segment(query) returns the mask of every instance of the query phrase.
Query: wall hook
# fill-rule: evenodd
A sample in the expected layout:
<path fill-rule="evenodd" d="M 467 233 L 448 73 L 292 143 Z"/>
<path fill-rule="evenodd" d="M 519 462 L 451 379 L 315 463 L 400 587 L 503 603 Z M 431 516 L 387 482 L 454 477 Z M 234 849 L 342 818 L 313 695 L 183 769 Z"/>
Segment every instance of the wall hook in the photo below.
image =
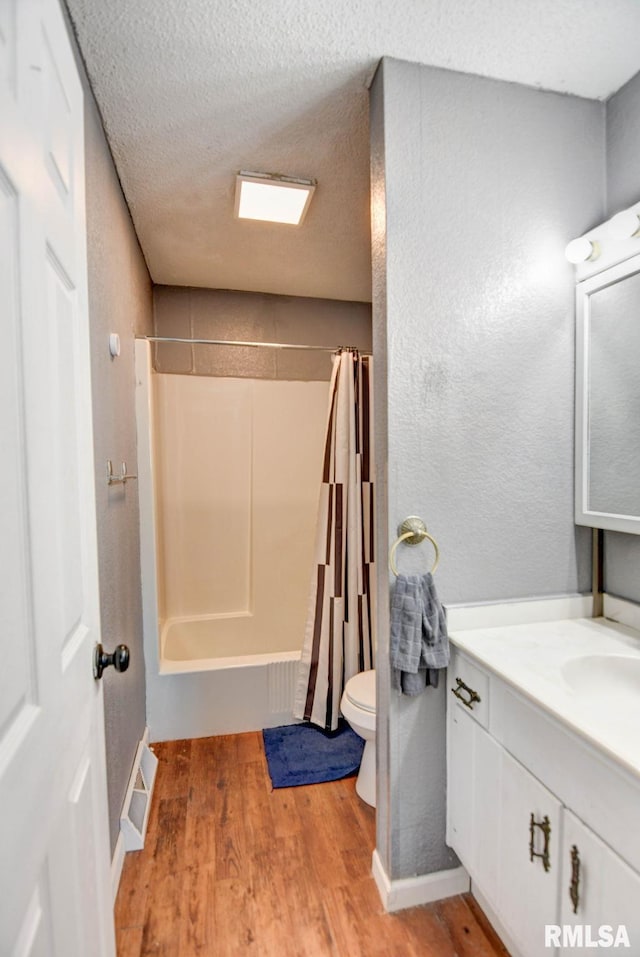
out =
<path fill-rule="evenodd" d="M 108 459 L 107 464 L 107 483 L 109 486 L 119 484 L 126 484 L 127 480 L 137 479 L 137 475 L 127 473 L 126 461 L 121 463 L 120 475 L 114 475 L 112 461 Z"/>

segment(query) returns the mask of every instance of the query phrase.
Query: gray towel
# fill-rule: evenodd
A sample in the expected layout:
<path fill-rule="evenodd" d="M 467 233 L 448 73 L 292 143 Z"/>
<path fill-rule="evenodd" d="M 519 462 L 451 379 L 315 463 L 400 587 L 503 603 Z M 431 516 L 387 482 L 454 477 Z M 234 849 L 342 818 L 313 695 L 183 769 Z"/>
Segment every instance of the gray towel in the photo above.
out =
<path fill-rule="evenodd" d="M 449 648 L 446 621 L 446 613 L 438 598 L 431 573 L 420 576 L 397 576 L 391 606 L 390 649 L 395 688 L 410 696 L 418 695 L 429 685 L 436 687 L 438 683 L 438 670 L 447 666 L 449 661 Z"/>
<path fill-rule="evenodd" d="M 434 669 L 446 668 L 450 658 L 446 617 L 446 613 L 438 598 L 432 574 L 427 572 L 421 579 L 423 602 L 423 611 L 422 632 L 423 636 L 422 659 L 426 667 Z"/>

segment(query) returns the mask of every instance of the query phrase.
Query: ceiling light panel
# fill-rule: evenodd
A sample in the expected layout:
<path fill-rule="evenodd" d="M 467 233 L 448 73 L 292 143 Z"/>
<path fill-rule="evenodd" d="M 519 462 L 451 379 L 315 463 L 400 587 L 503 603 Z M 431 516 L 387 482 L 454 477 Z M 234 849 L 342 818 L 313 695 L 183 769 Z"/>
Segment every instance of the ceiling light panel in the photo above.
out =
<path fill-rule="evenodd" d="M 241 172 L 236 176 L 236 191 L 235 214 L 238 218 L 295 225 L 299 225 L 303 220 L 316 186 L 315 181 L 298 179 L 271 174 Z"/>

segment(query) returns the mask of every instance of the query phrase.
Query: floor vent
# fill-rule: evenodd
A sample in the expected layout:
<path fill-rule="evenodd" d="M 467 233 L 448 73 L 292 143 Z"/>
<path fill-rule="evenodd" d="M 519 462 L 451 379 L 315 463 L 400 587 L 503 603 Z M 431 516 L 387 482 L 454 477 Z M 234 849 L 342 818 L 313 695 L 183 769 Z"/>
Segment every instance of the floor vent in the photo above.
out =
<path fill-rule="evenodd" d="M 268 696 L 269 710 L 271 714 L 277 714 L 288 715 L 292 712 L 299 664 L 299 659 L 272 662 L 268 664 Z"/>
<path fill-rule="evenodd" d="M 158 764 L 158 760 L 148 745 L 148 728 L 138 747 L 132 771 L 122 812 L 120 825 L 126 851 L 143 849 L 151 804 L 151 798 Z"/>

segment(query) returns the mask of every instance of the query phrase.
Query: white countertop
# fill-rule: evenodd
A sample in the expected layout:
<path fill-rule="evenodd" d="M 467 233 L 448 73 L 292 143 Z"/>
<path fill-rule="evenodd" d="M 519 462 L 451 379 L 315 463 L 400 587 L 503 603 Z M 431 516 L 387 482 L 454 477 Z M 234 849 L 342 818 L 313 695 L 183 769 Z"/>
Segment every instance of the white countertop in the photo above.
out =
<path fill-rule="evenodd" d="M 449 636 L 452 643 L 482 666 L 496 674 L 547 710 L 591 743 L 640 778 L 640 632 L 606 619 L 584 618 L 456 631 Z M 614 662 L 610 675 L 603 657 L 623 659 Z M 573 661 L 598 656 L 575 666 Z M 573 674 L 582 679 L 579 688 L 573 680 Z"/>

